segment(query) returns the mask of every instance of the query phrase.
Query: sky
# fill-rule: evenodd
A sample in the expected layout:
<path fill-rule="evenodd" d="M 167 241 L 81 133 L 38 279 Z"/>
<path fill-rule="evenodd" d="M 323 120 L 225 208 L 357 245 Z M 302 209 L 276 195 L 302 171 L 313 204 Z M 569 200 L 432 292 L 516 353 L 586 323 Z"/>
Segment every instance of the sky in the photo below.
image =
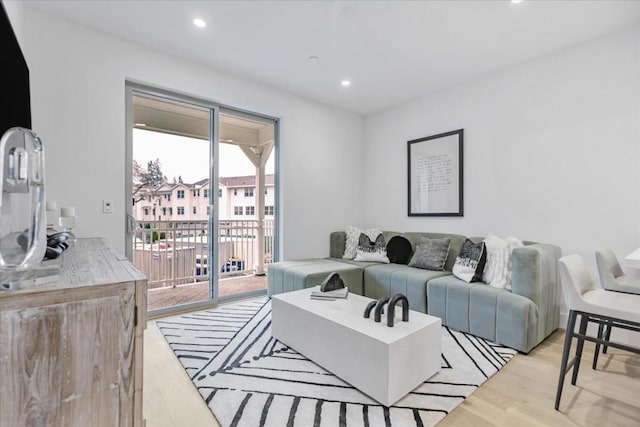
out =
<path fill-rule="evenodd" d="M 209 142 L 203 140 L 138 129 L 133 129 L 133 159 L 146 168 L 147 163 L 159 158 L 163 174 L 172 182 L 181 175 L 184 183 L 192 183 L 209 177 Z M 250 175 L 255 175 L 255 168 L 245 155 L 236 145 L 220 143 L 220 165 L 219 176 L 224 177 Z M 274 156 L 273 151 L 266 165 L 266 174 L 274 174 Z"/>

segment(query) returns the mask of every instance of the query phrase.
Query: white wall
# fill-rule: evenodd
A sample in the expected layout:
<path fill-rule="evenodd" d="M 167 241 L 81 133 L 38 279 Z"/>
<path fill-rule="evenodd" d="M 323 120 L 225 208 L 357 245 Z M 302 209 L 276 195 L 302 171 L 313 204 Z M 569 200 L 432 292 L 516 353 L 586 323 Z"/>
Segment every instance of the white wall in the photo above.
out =
<path fill-rule="evenodd" d="M 51 17 L 24 6 L 21 39 L 30 69 L 33 128 L 41 135 L 45 145 L 47 198 L 58 201 L 58 205 L 75 206 L 78 216 L 77 235 L 82 236 L 105 236 L 119 251 L 124 251 L 125 167 L 125 79 L 131 79 L 217 101 L 229 105 L 281 118 L 280 137 L 281 171 L 281 222 L 284 226 L 281 247 L 285 259 L 328 255 L 328 233 L 360 220 L 362 200 L 360 193 L 362 128 L 362 118 L 273 89 L 217 72 Z M 102 215 L 102 199 L 113 199 L 114 215 Z"/>
<path fill-rule="evenodd" d="M 430 95 L 390 110 L 366 117 L 364 136 L 364 225 L 404 231 L 443 231 L 477 236 L 492 233 L 557 244 L 565 254 L 578 253 L 585 257 L 595 273 L 594 249 L 610 247 L 621 257 L 640 246 L 640 28 L 635 28 L 451 89 Z M 416 218 L 407 216 L 407 141 L 464 127 L 464 218 Z"/>

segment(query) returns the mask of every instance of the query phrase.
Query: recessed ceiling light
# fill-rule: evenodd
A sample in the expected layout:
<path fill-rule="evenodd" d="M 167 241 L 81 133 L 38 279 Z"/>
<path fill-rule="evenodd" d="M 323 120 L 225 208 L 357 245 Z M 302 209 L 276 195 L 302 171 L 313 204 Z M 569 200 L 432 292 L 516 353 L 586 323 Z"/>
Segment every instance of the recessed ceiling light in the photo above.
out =
<path fill-rule="evenodd" d="M 135 123 L 135 126 L 142 127 L 146 127 L 146 124 L 144 123 Z"/>
<path fill-rule="evenodd" d="M 516 3 L 520 3 L 524 0 L 511 0 L 511 3 L 518 4 Z"/>
<path fill-rule="evenodd" d="M 317 62 L 319 58 L 316 56 L 309 56 L 308 59 L 308 61 L 314 63 L 312 62 Z"/>
<path fill-rule="evenodd" d="M 196 27 L 201 28 L 205 28 L 207 25 L 206 21 L 200 18 L 195 18 L 193 21 L 193 23 Z"/>
<path fill-rule="evenodd" d="M 347 87 L 351 85 L 351 81 L 349 80 L 343 80 L 341 83 L 341 84 L 343 87 Z"/>

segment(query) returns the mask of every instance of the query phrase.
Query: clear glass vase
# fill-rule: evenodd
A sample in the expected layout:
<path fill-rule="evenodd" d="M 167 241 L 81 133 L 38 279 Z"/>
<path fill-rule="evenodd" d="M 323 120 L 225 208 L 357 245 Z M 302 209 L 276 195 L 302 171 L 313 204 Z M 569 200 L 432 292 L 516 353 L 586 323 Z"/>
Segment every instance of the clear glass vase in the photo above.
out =
<path fill-rule="evenodd" d="M 45 194 L 44 177 L 44 150 L 40 138 L 30 130 L 16 127 L 6 131 L 0 141 L 0 272 L 23 270 L 35 267 L 42 261 L 46 248 Z"/>

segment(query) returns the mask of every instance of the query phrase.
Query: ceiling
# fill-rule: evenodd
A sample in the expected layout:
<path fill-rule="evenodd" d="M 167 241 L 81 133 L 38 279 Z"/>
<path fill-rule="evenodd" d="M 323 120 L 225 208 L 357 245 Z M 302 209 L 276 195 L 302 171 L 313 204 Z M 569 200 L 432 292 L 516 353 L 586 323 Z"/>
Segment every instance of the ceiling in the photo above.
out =
<path fill-rule="evenodd" d="M 362 114 L 376 112 L 440 89 L 451 87 L 633 25 L 640 25 L 640 1 L 539 1 L 525 0 L 517 4 L 507 1 L 148 1 L 47 1 L 25 1 L 26 5 L 132 42 L 342 109 Z M 202 30 L 191 23 L 196 16 L 205 19 L 208 25 Z M 346 78 L 352 81 L 351 87 L 341 87 L 340 82 Z M 318 62 L 308 62 L 309 56 L 318 56 Z"/>

